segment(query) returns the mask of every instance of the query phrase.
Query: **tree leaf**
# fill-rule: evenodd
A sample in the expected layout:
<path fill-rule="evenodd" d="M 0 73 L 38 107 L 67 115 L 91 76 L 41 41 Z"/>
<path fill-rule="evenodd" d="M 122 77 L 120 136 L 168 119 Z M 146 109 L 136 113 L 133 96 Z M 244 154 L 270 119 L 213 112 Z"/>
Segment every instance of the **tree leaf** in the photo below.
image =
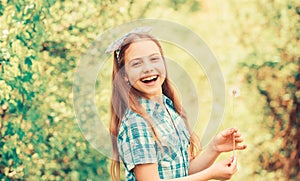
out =
<path fill-rule="evenodd" d="M 30 68 L 31 68 L 32 64 L 31 56 L 27 57 L 25 59 L 25 64 Z"/>
<path fill-rule="evenodd" d="M 0 16 L 2 16 L 4 14 L 5 8 L 2 4 L 1 2 L 0 5 Z"/>

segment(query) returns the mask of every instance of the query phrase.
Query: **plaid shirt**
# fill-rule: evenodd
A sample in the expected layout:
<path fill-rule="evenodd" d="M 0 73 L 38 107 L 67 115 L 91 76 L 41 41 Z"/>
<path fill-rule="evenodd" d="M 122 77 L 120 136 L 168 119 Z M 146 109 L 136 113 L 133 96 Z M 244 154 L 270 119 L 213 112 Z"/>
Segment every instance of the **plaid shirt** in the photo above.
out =
<path fill-rule="evenodd" d="M 190 143 L 190 136 L 183 120 L 174 109 L 173 103 L 170 99 L 163 95 L 163 101 L 167 109 L 167 110 L 157 102 L 148 99 L 140 98 L 141 105 L 145 108 L 147 113 L 151 118 L 155 127 L 156 131 L 158 135 L 159 141 L 155 140 L 151 128 L 143 118 L 138 114 L 129 109 L 126 112 L 121 123 L 118 134 L 118 147 L 120 156 L 125 166 L 126 172 L 126 180 L 132 181 L 136 180 L 133 170 L 134 166 L 140 164 L 153 163 L 157 163 L 159 175 L 161 179 L 168 179 L 182 177 L 188 175 L 189 163 L 188 147 Z"/>

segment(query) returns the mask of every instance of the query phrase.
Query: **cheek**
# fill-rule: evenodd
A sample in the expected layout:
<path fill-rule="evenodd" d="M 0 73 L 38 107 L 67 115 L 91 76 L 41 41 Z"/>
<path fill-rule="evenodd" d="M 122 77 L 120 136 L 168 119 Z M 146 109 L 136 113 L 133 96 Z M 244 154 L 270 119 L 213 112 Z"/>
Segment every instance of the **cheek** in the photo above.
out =
<path fill-rule="evenodd" d="M 139 73 L 137 71 L 133 70 L 129 70 L 128 72 L 127 70 L 127 77 L 129 81 L 132 85 L 136 83 L 135 82 L 139 80 Z"/>
<path fill-rule="evenodd" d="M 166 77 L 166 68 L 164 64 L 165 63 L 161 63 L 159 67 L 158 66 L 159 71 L 162 76 Z"/>

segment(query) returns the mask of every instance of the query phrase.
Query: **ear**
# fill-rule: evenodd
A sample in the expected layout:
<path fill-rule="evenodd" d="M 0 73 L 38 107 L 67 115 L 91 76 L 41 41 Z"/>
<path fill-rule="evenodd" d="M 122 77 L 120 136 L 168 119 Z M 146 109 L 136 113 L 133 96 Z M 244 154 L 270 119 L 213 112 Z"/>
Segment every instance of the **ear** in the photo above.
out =
<path fill-rule="evenodd" d="M 125 83 L 126 81 L 128 85 L 131 85 L 129 80 L 126 74 L 124 77 Z"/>
<path fill-rule="evenodd" d="M 129 78 L 128 80 L 127 76 L 124 77 L 125 82 L 129 82 Z"/>
<path fill-rule="evenodd" d="M 125 73 L 123 77 L 125 81 L 125 82 L 129 82 L 129 80 L 127 74 Z"/>

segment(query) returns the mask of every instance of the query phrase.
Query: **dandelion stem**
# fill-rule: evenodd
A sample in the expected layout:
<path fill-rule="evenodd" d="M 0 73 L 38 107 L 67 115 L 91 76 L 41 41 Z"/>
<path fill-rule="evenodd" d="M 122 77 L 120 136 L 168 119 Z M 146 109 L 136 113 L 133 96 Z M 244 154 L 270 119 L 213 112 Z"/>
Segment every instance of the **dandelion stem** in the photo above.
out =
<path fill-rule="evenodd" d="M 231 87 L 230 93 L 229 91 L 231 98 L 232 96 L 232 120 L 234 127 L 236 123 L 236 117 L 235 108 L 236 110 L 235 106 L 236 108 L 235 102 L 235 98 L 236 98 L 240 95 L 240 91 L 239 88 L 235 87 L 233 87 L 232 89 Z M 236 144 L 235 137 L 236 136 L 232 135 L 233 143 L 233 156 L 236 156 Z"/>
<path fill-rule="evenodd" d="M 232 117 L 233 121 L 233 122 L 234 127 L 236 122 L 235 118 L 236 120 L 235 109 L 235 98 L 237 93 L 236 90 L 233 90 L 232 93 L 233 94 L 232 99 L 232 109 L 233 119 Z M 235 137 L 233 134 L 232 138 L 233 136 L 233 156 L 236 156 L 236 151 L 235 153 L 236 147 L 235 149 L 236 145 L 235 141 Z"/>

